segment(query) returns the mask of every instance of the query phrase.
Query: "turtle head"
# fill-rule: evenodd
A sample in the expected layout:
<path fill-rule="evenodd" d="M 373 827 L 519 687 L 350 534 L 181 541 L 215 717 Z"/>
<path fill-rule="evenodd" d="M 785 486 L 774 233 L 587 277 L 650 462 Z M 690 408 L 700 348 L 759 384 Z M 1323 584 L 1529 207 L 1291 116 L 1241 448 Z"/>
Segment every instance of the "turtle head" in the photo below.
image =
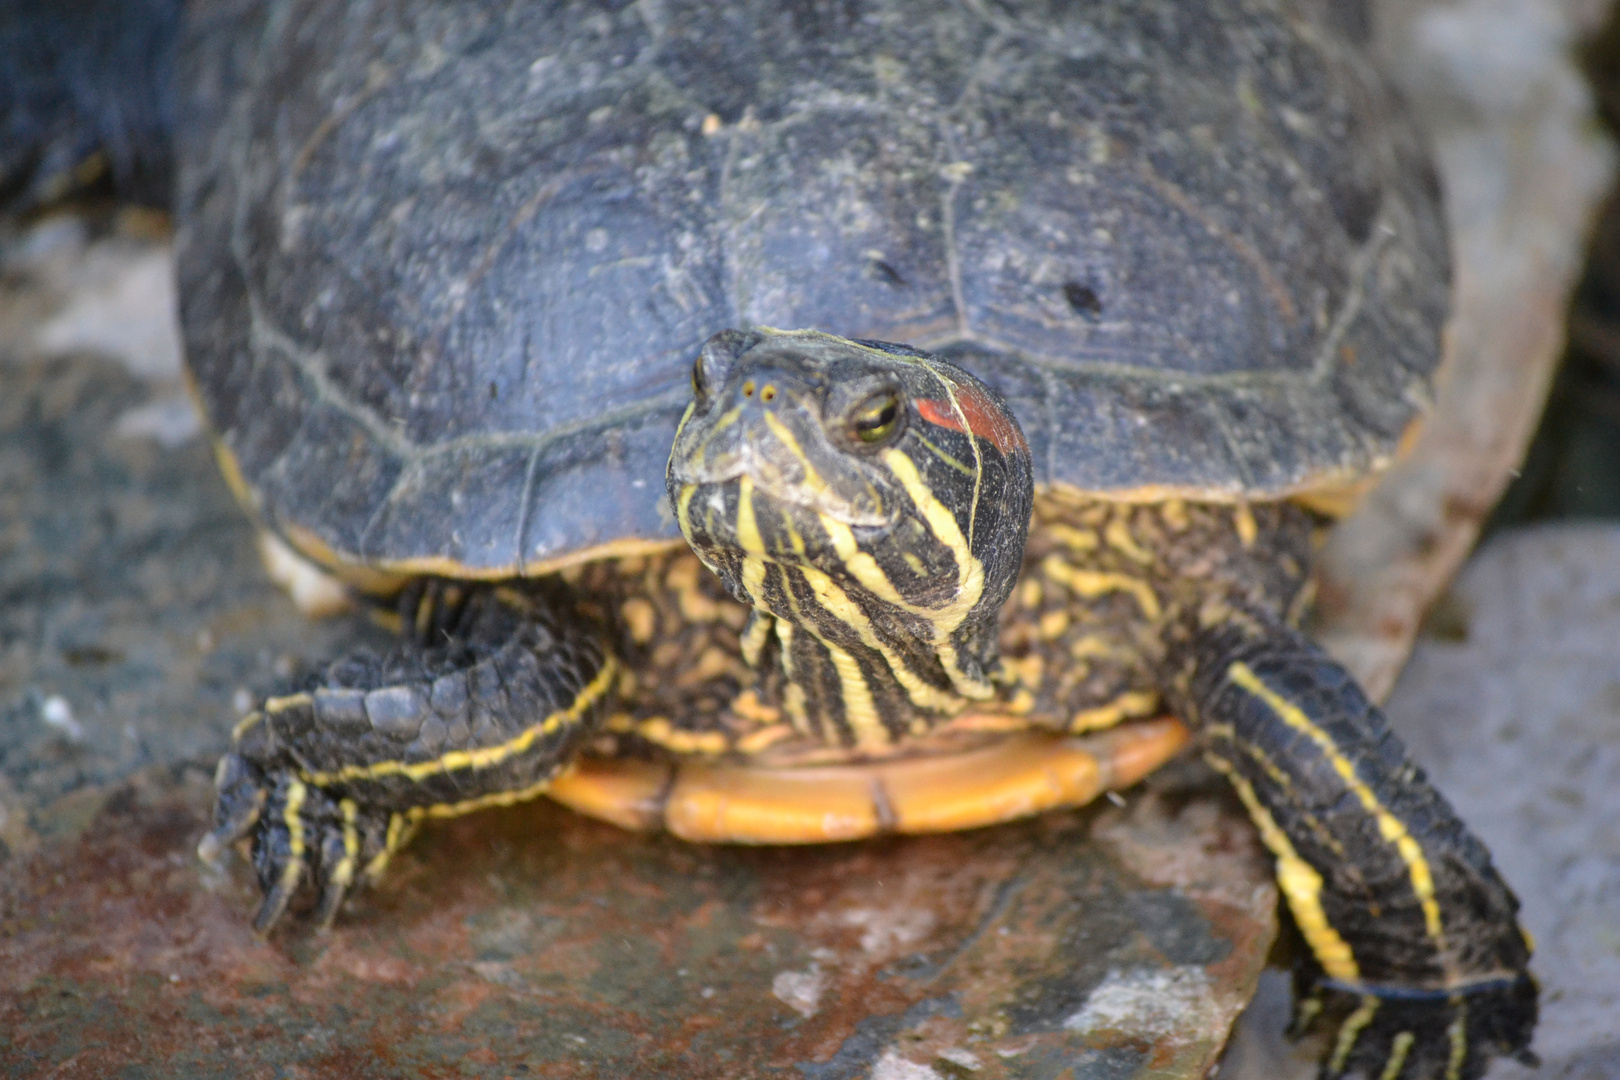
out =
<path fill-rule="evenodd" d="M 800 651 L 849 652 L 861 667 L 909 686 L 919 679 L 951 700 L 988 697 L 996 655 L 995 619 L 1019 574 L 1033 500 L 1030 454 L 1023 434 L 999 396 L 968 373 L 941 359 L 901 346 L 848 340 L 816 332 L 725 331 L 707 342 L 692 368 L 694 399 L 677 432 L 667 474 L 668 491 L 686 540 L 740 600 L 790 626 L 783 638 L 790 681 L 802 682 L 794 660 Z M 950 703 L 927 707 L 938 696 L 922 689 L 907 696 L 926 711 L 950 711 Z"/>

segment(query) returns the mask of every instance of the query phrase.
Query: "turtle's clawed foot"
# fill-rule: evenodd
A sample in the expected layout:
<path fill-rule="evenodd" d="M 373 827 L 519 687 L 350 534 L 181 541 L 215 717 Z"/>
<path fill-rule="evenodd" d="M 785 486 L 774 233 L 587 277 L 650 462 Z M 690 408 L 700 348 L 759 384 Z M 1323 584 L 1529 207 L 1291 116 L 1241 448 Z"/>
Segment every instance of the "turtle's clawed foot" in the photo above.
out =
<path fill-rule="evenodd" d="M 268 698 L 238 724 L 216 774 L 215 828 L 199 844 L 200 857 L 211 862 L 239 840 L 248 839 L 264 897 L 254 927 L 265 934 L 284 916 L 306 884 L 318 894 L 317 925 L 329 926 L 354 886 L 377 877 L 422 821 L 538 796 L 598 727 L 617 686 L 618 662 L 606 649 L 599 624 L 581 615 L 561 588 L 471 587 L 429 581 L 408 591 L 398 608 L 407 639 L 385 654 L 358 649 L 295 692 Z"/>
<path fill-rule="evenodd" d="M 290 770 L 265 771 L 235 752 L 223 758 L 216 775 L 217 803 L 215 828 L 199 843 L 199 854 L 205 861 L 216 862 L 227 848 L 245 836 L 252 835 L 251 858 L 264 898 L 252 924 L 259 934 L 269 934 L 306 881 L 314 885 L 321 895 L 315 918 L 320 929 L 329 927 L 355 884 L 377 877 L 393 852 L 409 840 L 413 827 L 400 815 L 363 809 L 350 799 L 335 797 L 302 781 Z"/>
<path fill-rule="evenodd" d="M 1495 1057 L 1508 1056 L 1530 1065 L 1537 1063 L 1528 1046 L 1537 1015 L 1537 989 L 1529 974 L 1471 985 L 1448 992 L 1358 992 L 1320 983 L 1299 997 L 1292 1036 L 1323 1028 L 1334 1034 L 1319 1073 L 1320 1080 L 1333 1080 L 1356 1073 L 1372 1080 L 1478 1080 Z"/>

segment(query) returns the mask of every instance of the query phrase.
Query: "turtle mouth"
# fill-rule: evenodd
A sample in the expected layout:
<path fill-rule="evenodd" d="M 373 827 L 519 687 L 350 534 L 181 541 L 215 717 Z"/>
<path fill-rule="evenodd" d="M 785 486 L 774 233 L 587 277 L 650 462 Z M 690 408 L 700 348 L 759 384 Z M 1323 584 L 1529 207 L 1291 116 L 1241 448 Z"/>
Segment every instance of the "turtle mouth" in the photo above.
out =
<path fill-rule="evenodd" d="M 790 565 L 815 565 L 826 535 L 854 528 L 869 536 L 885 534 L 897 523 L 898 514 L 852 513 L 843 505 L 837 505 L 830 511 L 814 498 L 785 498 L 761 484 L 751 471 L 740 469 L 725 477 L 670 485 L 678 524 L 689 543 L 700 554 L 731 554 Z M 789 490 L 798 495 L 804 490 L 794 486 Z"/>
<path fill-rule="evenodd" d="M 824 434 L 809 424 L 795 423 L 774 415 L 745 416 L 735 409 L 717 416 L 688 417 L 677 435 L 667 474 L 669 493 L 678 508 L 683 501 L 719 499 L 736 512 L 738 492 L 746 488 L 755 515 L 795 517 L 805 513 L 849 527 L 883 529 L 896 525 L 902 509 L 882 471 L 864 462 L 856 462 L 827 443 Z"/>
<path fill-rule="evenodd" d="M 880 530 L 895 526 L 900 511 L 876 491 L 863 492 L 864 498 L 851 499 L 829 489 L 826 485 L 800 482 L 781 482 L 781 477 L 768 468 L 761 469 L 748 462 L 739 462 L 726 468 L 707 470 L 697 476 L 685 476 L 671 469 L 671 495 L 677 504 L 725 506 L 727 515 L 736 513 L 743 498 L 749 499 L 755 519 L 762 515 L 795 517 L 806 514 L 845 526 Z"/>

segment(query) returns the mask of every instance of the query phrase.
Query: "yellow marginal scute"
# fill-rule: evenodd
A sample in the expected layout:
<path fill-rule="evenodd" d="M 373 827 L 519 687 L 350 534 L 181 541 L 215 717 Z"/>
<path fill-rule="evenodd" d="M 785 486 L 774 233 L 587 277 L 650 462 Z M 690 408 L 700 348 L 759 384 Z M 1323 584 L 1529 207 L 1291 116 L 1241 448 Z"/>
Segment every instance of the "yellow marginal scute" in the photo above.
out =
<path fill-rule="evenodd" d="M 1319 748 L 1341 778 L 1377 822 L 1381 838 L 1394 846 L 1407 867 L 1411 884 L 1424 916 L 1426 933 L 1436 942 L 1437 949 L 1443 953 L 1443 930 L 1430 867 L 1421 849 L 1404 824 L 1382 805 L 1329 735 L 1309 719 L 1303 710 L 1267 685 L 1243 662 L 1235 662 L 1228 668 L 1228 676 L 1232 682 L 1262 701 L 1286 724 L 1310 738 Z"/>
<path fill-rule="evenodd" d="M 1206 753 L 1205 759 L 1230 781 L 1259 830 L 1262 841 L 1277 859 L 1277 879 L 1303 935 L 1324 971 L 1333 978 L 1352 985 L 1360 983 L 1360 971 L 1351 949 L 1328 920 L 1321 903 L 1322 878 L 1318 872 L 1297 853 L 1288 837 L 1259 799 L 1249 781 L 1236 772 L 1230 762 L 1214 753 Z"/>

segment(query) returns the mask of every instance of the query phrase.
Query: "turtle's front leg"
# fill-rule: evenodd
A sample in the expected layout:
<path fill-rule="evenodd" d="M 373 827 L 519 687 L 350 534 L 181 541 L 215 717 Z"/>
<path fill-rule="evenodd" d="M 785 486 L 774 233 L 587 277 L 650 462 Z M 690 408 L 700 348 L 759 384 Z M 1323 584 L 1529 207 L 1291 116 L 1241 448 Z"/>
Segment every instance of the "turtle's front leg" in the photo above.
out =
<path fill-rule="evenodd" d="M 1470 1080 L 1481 1075 L 1494 1055 L 1526 1055 L 1537 1012 L 1535 983 L 1527 971 L 1530 944 L 1517 922 L 1518 901 L 1493 867 L 1489 853 L 1431 784 L 1350 675 L 1296 631 L 1267 616 L 1207 610 L 1191 638 L 1173 697 L 1202 730 L 1207 759 L 1233 783 L 1277 861 L 1277 879 L 1320 970 L 1303 980 L 1299 1022 L 1338 1021 L 1322 1075 L 1335 1078 L 1351 1071 L 1392 1080 Z"/>
<path fill-rule="evenodd" d="M 322 893 L 317 917 L 323 926 L 332 920 L 353 883 L 375 878 L 424 818 L 451 816 L 488 806 L 505 805 L 541 794 L 597 726 L 616 687 L 618 666 L 598 627 L 580 616 L 562 590 L 429 582 L 409 591 L 400 604 L 405 641 L 385 656 L 362 650 L 334 664 L 307 691 L 271 698 L 239 724 L 216 773 L 216 825 L 199 846 L 200 857 L 211 862 L 229 845 L 248 835 L 264 899 L 254 922 L 261 934 L 273 927 L 305 880 Z"/>

